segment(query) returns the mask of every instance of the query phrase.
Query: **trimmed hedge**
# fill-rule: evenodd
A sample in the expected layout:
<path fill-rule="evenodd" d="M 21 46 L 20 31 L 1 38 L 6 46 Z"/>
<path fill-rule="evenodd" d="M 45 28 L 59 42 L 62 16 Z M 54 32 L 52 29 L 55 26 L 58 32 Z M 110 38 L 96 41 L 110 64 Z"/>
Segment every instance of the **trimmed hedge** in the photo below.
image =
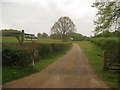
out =
<path fill-rule="evenodd" d="M 37 49 L 39 52 L 39 56 L 40 54 L 41 58 L 45 58 L 46 56 L 51 55 L 55 53 L 61 52 L 66 50 L 70 48 L 71 44 L 69 43 L 54 43 L 48 44 L 38 43 L 38 47 L 37 48 L 39 49 Z"/>
<path fill-rule="evenodd" d="M 110 57 L 108 57 L 111 62 L 113 63 L 118 62 L 116 63 L 120 63 L 120 49 L 119 51 L 120 47 L 120 41 L 113 40 L 101 38 L 92 38 L 88 39 L 92 42 L 93 42 L 100 46 L 104 49 L 107 50 L 107 51 L 109 55 L 108 56 Z"/>
<path fill-rule="evenodd" d="M 35 53 L 34 52 L 34 51 L 38 51 L 37 52 L 39 55 L 38 59 L 39 58 L 48 58 L 46 57 L 51 56 L 55 54 L 56 53 L 58 53 L 66 50 L 69 49 L 72 44 L 73 43 L 25 43 L 24 42 L 23 47 L 18 47 L 20 46 L 15 43 L 12 44 L 3 44 L 2 53 L 2 65 L 5 66 L 27 66 L 31 65 L 34 58 Z"/>
<path fill-rule="evenodd" d="M 28 49 L 29 48 L 18 47 L 6 45 L 4 45 L 2 49 L 2 66 L 27 66 L 31 64 L 33 59 L 33 57 L 32 59 L 33 54 L 32 50 Z"/>

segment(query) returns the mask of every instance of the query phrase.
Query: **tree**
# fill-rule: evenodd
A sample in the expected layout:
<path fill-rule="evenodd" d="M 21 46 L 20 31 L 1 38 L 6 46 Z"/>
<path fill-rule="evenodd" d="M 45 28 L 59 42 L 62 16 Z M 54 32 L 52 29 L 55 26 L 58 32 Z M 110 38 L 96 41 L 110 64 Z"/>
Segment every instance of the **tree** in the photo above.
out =
<path fill-rule="evenodd" d="M 48 34 L 46 33 L 41 33 L 43 34 L 39 33 L 37 35 L 38 38 L 47 38 L 48 36 Z"/>
<path fill-rule="evenodd" d="M 61 39 L 58 34 L 54 33 L 55 34 L 50 34 L 50 38 L 55 39 L 59 39 L 60 40 Z"/>
<path fill-rule="evenodd" d="M 120 21 L 119 23 L 120 16 L 120 7 L 119 9 L 120 5 L 119 7 L 120 1 L 118 0 L 108 0 L 102 1 L 104 0 L 98 0 L 100 1 L 96 1 L 95 4 L 94 2 L 92 6 L 97 8 L 98 10 L 97 15 L 96 13 L 97 17 L 97 18 L 94 22 L 94 23 L 96 26 L 94 31 L 97 35 L 99 32 L 103 32 L 107 30 L 108 31 L 111 27 L 115 29 L 113 30 L 118 30 L 119 28 Z"/>
<path fill-rule="evenodd" d="M 40 33 L 38 33 L 37 36 L 38 38 L 42 38 L 42 34 Z"/>
<path fill-rule="evenodd" d="M 57 22 L 54 22 L 56 23 L 52 26 L 51 30 L 52 34 L 56 34 L 64 41 L 66 41 L 70 39 L 72 35 L 73 32 L 74 34 L 75 30 L 76 32 L 75 25 L 72 20 L 68 17 L 60 17 Z"/>
<path fill-rule="evenodd" d="M 120 31 L 117 30 L 113 32 L 111 36 L 116 37 L 120 37 Z"/>
<path fill-rule="evenodd" d="M 93 36 L 96 37 L 120 37 L 120 31 L 116 31 L 118 30 L 112 32 L 108 31 L 105 31 L 96 35 Z"/>
<path fill-rule="evenodd" d="M 74 41 L 75 40 L 78 41 L 76 40 L 81 40 L 85 37 L 81 34 L 79 33 L 73 33 L 72 37 Z"/>
<path fill-rule="evenodd" d="M 48 36 L 48 34 L 46 33 L 42 33 L 42 38 L 47 38 Z"/>

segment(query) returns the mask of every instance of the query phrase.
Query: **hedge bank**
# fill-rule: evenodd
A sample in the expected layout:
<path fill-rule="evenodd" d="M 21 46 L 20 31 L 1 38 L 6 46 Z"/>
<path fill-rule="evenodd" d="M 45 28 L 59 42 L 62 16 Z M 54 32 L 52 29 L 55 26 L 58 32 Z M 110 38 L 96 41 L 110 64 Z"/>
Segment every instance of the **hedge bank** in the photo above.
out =
<path fill-rule="evenodd" d="M 118 40 L 113 40 L 102 38 L 90 38 L 89 40 L 94 43 L 100 46 L 105 50 L 109 52 L 107 53 L 110 55 L 108 55 L 111 62 L 115 62 L 120 63 L 120 49 L 119 51 L 120 47 L 120 41 L 119 40 L 117 41 Z"/>
<path fill-rule="evenodd" d="M 34 57 L 34 51 L 37 51 L 39 55 L 40 60 L 42 60 L 42 58 L 47 58 L 49 56 L 54 54 L 55 53 L 63 52 L 64 51 L 68 49 L 69 49 L 72 44 L 71 43 L 67 43 L 67 42 L 65 43 L 25 43 L 24 42 L 23 47 L 21 47 L 16 43 L 3 43 L 2 48 L 2 65 L 5 66 L 27 66 L 31 65 L 32 62 Z"/>

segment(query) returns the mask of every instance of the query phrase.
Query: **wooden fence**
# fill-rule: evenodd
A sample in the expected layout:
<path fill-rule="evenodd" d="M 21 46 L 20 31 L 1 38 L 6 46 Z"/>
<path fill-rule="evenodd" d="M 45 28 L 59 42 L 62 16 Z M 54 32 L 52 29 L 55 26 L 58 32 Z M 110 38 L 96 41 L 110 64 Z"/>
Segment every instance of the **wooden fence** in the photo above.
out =
<path fill-rule="evenodd" d="M 104 61 L 103 70 L 115 70 L 120 72 L 120 62 L 117 60 L 112 60 L 112 57 L 110 57 L 111 52 L 110 54 L 109 51 L 105 50 L 103 53 L 103 57 Z M 112 53 L 113 55 L 114 57 L 114 53 Z M 120 58 L 116 58 L 114 59 L 118 59 Z"/>

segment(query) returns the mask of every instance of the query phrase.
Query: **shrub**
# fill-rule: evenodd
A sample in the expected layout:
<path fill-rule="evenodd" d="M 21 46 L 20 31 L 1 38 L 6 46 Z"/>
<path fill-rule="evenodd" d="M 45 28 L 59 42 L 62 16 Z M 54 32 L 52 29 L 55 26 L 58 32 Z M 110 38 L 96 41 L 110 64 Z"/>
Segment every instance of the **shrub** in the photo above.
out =
<path fill-rule="evenodd" d="M 71 44 L 72 43 L 33 43 L 27 42 L 29 43 L 24 43 L 22 47 L 18 47 L 20 46 L 16 43 L 5 43 L 3 44 L 2 53 L 3 72 L 2 71 L 3 75 L 2 78 L 3 76 L 2 82 L 3 84 L 12 80 L 18 79 L 27 75 L 30 75 L 31 74 L 39 71 L 45 67 L 49 64 L 56 60 L 57 59 L 59 54 L 61 55 L 61 52 L 66 50 L 70 48 Z M 36 63 L 34 68 L 31 64 L 33 59 L 33 57 L 34 59 L 34 61 L 38 62 L 39 59 L 36 60 L 34 57 L 36 57 L 35 56 L 34 50 L 35 52 L 36 50 L 39 58 L 39 56 L 44 60 L 46 61 L 41 62 L 38 63 L 38 66 Z M 54 56 L 54 58 L 51 56 L 55 55 L 57 56 Z M 45 60 L 47 59 L 45 58 L 49 58 L 50 59 Z M 37 65 L 37 67 L 36 69 L 36 65 Z M 44 57 L 45 59 L 43 59 Z"/>
<path fill-rule="evenodd" d="M 4 45 L 2 49 L 2 65 L 5 66 L 27 66 L 31 64 L 32 62 L 33 57 L 32 59 L 32 57 L 33 53 L 32 55 L 32 50 L 31 50 L 27 48 L 12 46 Z"/>
<path fill-rule="evenodd" d="M 90 41 L 95 43 L 100 46 L 106 50 L 107 50 L 108 54 L 108 56 L 109 60 L 113 63 L 117 62 L 120 63 L 120 50 L 119 52 L 120 46 L 120 41 L 113 40 L 101 38 L 91 38 Z"/>
<path fill-rule="evenodd" d="M 41 43 L 37 43 L 36 48 L 37 46 L 37 49 L 39 52 L 40 57 L 43 58 L 44 58 L 49 55 L 54 55 L 52 54 L 57 53 L 67 50 L 71 45 L 71 43 L 45 43 L 47 44 Z"/>
<path fill-rule="evenodd" d="M 2 58 L 3 58 L 2 62 L 3 66 L 27 66 L 31 64 L 33 59 L 36 61 L 34 62 L 38 62 L 39 60 L 39 58 L 46 58 L 50 56 L 52 56 L 56 53 L 58 53 L 66 50 L 70 48 L 71 44 L 72 43 L 25 43 L 24 42 L 23 47 L 18 47 L 20 46 L 14 43 L 12 44 L 4 44 L 2 50 Z M 35 53 L 36 51 L 38 56 L 35 55 Z"/>

